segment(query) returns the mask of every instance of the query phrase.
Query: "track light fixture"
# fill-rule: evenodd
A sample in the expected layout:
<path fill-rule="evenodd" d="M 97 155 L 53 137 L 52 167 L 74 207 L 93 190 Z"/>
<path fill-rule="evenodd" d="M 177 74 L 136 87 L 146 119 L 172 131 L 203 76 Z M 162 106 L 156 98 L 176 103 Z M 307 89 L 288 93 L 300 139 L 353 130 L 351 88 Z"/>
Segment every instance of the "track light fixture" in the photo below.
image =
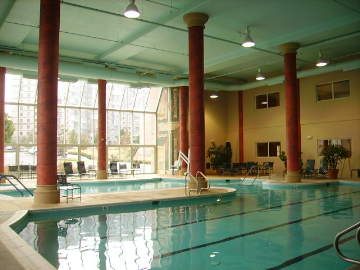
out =
<path fill-rule="evenodd" d="M 140 13 L 135 3 L 135 0 L 129 0 L 129 4 L 125 10 L 124 12 L 124 16 L 126 16 L 128 18 L 138 18 L 140 15 Z"/>
<path fill-rule="evenodd" d="M 256 80 L 263 80 L 267 78 L 261 73 L 261 69 L 259 68 L 258 67 L 258 72 L 256 76 Z"/>
<path fill-rule="evenodd" d="M 249 26 L 246 26 L 245 33 L 245 37 L 243 43 L 242 41 L 242 46 L 247 48 L 255 46 L 255 43 L 251 37 L 250 34 Z"/>
<path fill-rule="evenodd" d="M 317 67 L 323 67 L 329 64 L 329 61 L 323 58 L 323 56 L 320 50 L 319 53 L 319 57 L 316 64 Z"/>

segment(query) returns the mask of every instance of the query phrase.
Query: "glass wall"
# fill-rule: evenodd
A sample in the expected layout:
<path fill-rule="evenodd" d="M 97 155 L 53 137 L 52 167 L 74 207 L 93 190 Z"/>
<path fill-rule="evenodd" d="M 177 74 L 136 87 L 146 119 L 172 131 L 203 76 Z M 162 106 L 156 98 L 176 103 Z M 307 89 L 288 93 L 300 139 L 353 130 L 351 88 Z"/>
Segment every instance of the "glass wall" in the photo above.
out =
<path fill-rule="evenodd" d="M 157 165 L 159 173 L 165 173 L 170 170 L 171 165 L 174 163 L 178 156 L 179 142 L 179 114 L 178 110 L 179 96 L 179 92 L 178 88 L 164 88 L 159 102 L 159 106 L 157 112 Z"/>
<path fill-rule="evenodd" d="M 130 88 L 125 85 L 108 82 L 107 87 L 107 129 L 108 161 L 116 161 L 127 164 L 128 169 L 136 165 L 142 173 L 154 173 L 156 169 L 155 163 L 156 151 L 156 111 L 162 88 Z M 85 162 L 87 169 L 96 169 L 97 163 L 97 124 L 98 118 L 97 83 L 80 80 L 67 81 L 59 80 L 58 85 L 58 121 L 57 139 L 58 171 L 63 171 L 63 162 L 68 161 L 73 162 L 73 168 L 76 169 L 76 162 L 80 160 Z M 36 160 L 37 106 L 37 79 L 17 74 L 6 74 L 5 111 L 6 115 L 5 148 L 5 165 L 36 165 Z"/>

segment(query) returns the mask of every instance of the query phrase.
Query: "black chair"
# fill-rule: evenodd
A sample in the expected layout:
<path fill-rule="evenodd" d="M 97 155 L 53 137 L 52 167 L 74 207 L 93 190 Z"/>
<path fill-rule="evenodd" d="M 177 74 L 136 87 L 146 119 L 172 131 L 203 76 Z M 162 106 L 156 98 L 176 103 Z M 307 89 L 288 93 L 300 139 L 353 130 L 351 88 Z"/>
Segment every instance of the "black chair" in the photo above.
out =
<path fill-rule="evenodd" d="M 116 161 L 110 161 L 109 166 L 110 171 L 110 175 L 119 175 L 118 166 L 117 164 L 119 163 Z"/>
<path fill-rule="evenodd" d="M 73 171 L 72 164 L 72 162 L 64 162 L 63 165 L 64 165 L 64 169 L 65 175 L 69 177 L 74 176 L 79 176 L 79 174 L 75 174 Z"/>
<path fill-rule="evenodd" d="M 19 174 L 19 170 L 17 169 L 19 169 L 17 165 L 9 165 L 8 167 L 8 171 L 10 175 L 13 175 L 18 176 Z"/>
<path fill-rule="evenodd" d="M 36 176 L 37 171 L 36 173 L 37 168 L 36 165 L 30 165 L 30 169 L 31 179 L 35 176 Z"/>
<path fill-rule="evenodd" d="M 303 172 L 303 177 L 306 178 L 304 177 L 309 177 L 316 176 L 317 172 L 315 168 L 315 160 L 307 160 L 305 166 L 305 168 Z"/>
<path fill-rule="evenodd" d="M 57 181 L 60 192 L 60 196 L 62 197 L 66 197 L 66 201 L 68 202 L 69 198 L 72 199 L 79 198 L 81 201 L 81 186 L 77 184 L 67 182 L 67 175 L 63 174 L 58 174 L 57 177 Z"/>
<path fill-rule="evenodd" d="M 31 176 L 30 165 L 19 165 L 19 178 L 21 178 L 25 176 Z"/>
<path fill-rule="evenodd" d="M 320 166 L 318 170 L 318 175 L 325 176 L 327 176 L 328 172 L 328 165 L 324 158 L 320 160 Z"/>
<path fill-rule="evenodd" d="M 260 167 L 259 168 L 260 173 L 264 175 L 268 175 L 270 176 L 273 170 L 273 167 L 274 163 L 272 162 L 263 162 L 263 165 Z"/>
<path fill-rule="evenodd" d="M 259 171 L 259 169 L 258 162 L 247 162 L 246 165 L 247 171 L 247 175 L 258 175 Z"/>
<path fill-rule="evenodd" d="M 95 174 L 93 173 L 87 172 L 84 161 L 77 161 L 77 165 L 78 173 L 80 176 L 80 178 L 85 175 L 90 176 L 94 176 L 95 178 L 96 172 Z"/>

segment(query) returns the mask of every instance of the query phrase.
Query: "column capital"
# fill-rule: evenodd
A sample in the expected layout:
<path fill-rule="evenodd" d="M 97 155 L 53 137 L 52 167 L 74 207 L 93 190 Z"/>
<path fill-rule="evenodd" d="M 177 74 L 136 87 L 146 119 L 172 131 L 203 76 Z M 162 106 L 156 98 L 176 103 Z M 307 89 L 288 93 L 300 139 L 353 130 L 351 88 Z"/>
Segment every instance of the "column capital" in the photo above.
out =
<path fill-rule="evenodd" d="M 286 43 L 279 45 L 279 49 L 281 50 L 283 54 L 290 53 L 296 53 L 297 50 L 300 46 L 300 44 L 296 42 L 288 42 L 290 43 Z"/>
<path fill-rule="evenodd" d="M 200 26 L 204 26 L 206 22 L 207 22 L 209 17 L 208 14 L 195 12 L 196 13 L 189 13 L 184 15 L 183 18 L 184 22 L 189 26 L 187 27 Z"/>

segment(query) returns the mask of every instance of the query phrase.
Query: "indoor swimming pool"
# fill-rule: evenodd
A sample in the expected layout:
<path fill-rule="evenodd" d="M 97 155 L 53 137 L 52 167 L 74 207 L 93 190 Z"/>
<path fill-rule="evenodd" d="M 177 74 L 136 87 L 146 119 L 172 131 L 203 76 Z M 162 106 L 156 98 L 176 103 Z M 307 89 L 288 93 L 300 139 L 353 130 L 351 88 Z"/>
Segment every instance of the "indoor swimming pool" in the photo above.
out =
<path fill-rule="evenodd" d="M 215 181 L 213 185 L 225 186 L 237 189 L 236 195 L 229 196 L 171 201 L 155 201 L 148 203 L 103 206 L 65 210 L 31 212 L 27 218 L 14 229 L 23 239 L 52 264 L 59 269 L 122 269 L 126 270 L 155 269 L 177 270 L 192 269 L 315 269 L 348 269 L 351 265 L 343 261 L 337 256 L 332 244 L 336 233 L 358 221 L 360 214 L 360 186 L 341 185 L 337 184 L 303 189 L 276 189 L 264 188 L 260 185 L 242 185 L 238 182 Z M 341 245 L 342 250 L 348 255 L 359 259 L 358 246 L 354 238 L 348 237 Z"/>
<path fill-rule="evenodd" d="M 180 187 L 184 187 L 184 180 L 180 180 L 159 178 L 152 178 L 150 179 L 122 180 L 116 181 L 113 180 L 109 181 L 100 180 L 102 181 L 80 181 L 72 182 L 81 186 L 82 193 L 85 194 L 99 193 L 112 192 L 119 192 L 141 190 L 145 190 L 162 189 Z M 16 197 L 22 197 L 23 194 L 25 198 L 30 194 L 23 190 L 22 194 L 15 190 L 9 185 L 10 190 L 1 190 L 0 194 Z M 34 188 L 29 190 L 34 191 Z"/>

